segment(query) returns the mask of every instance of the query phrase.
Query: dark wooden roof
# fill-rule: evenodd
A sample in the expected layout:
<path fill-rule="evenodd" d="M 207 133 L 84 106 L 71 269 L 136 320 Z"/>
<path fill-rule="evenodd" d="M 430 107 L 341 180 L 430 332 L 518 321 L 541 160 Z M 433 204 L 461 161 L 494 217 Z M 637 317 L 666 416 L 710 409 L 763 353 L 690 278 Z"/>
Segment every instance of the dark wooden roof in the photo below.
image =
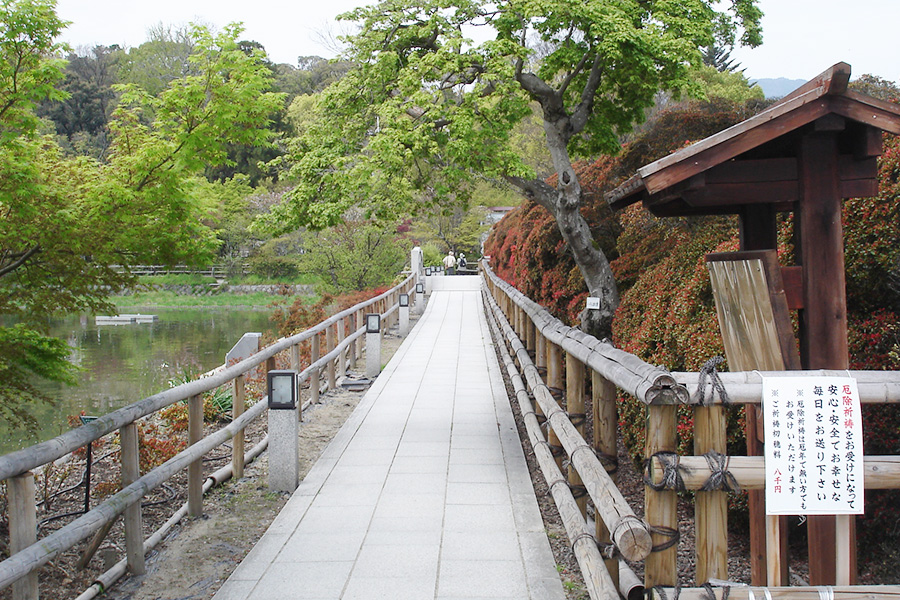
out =
<path fill-rule="evenodd" d="M 640 201 L 657 216 L 736 213 L 744 206 L 752 204 L 772 204 L 779 210 L 789 211 L 799 198 L 797 155 L 800 137 L 824 130 L 838 134 L 841 195 L 846 198 L 877 195 L 877 158 L 881 153 L 881 131 L 900 134 L 900 106 L 848 90 L 850 65 L 838 63 L 764 111 L 749 119 L 643 167 L 632 177 L 605 197 L 615 210 Z"/>

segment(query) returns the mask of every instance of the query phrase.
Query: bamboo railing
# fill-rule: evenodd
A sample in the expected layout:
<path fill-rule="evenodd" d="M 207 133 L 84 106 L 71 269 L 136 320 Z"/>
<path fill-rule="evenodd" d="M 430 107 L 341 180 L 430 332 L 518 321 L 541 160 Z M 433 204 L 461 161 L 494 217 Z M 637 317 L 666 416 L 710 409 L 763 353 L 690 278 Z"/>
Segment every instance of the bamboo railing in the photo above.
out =
<path fill-rule="evenodd" d="M 527 380 L 528 391 L 516 384 L 515 367 L 507 365 L 536 456 L 557 503 L 592 599 L 617 597 L 617 562 L 608 558 L 617 554 L 644 563 L 644 586 L 651 598 L 836 598 L 900 598 L 900 585 L 869 586 L 787 587 L 770 579 L 768 588 L 727 583 L 727 515 L 720 497 L 724 490 L 700 491 L 715 471 L 704 455 L 711 450 L 725 455 L 725 420 L 721 397 L 699 406 L 700 373 L 670 373 L 563 324 L 484 266 L 483 271 L 489 298 L 486 302 L 498 318 L 498 329 Z M 645 486 L 644 520 L 637 520 L 614 486 L 614 462 L 617 434 L 616 387 L 647 405 L 645 478 L 655 487 Z M 662 485 L 676 449 L 676 411 L 678 404 L 694 406 L 695 456 L 676 456 L 677 471 L 685 489 L 695 490 L 695 566 L 698 588 L 681 588 L 678 584 L 677 554 L 678 546 L 677 491 Z M 861 403 L 900 403 L 900 373 L 864 371 L 794 371 L 765 373 L 747 372 L 718 374 L 732 404 L 761 403 L 763 376 L 848 375 L 856 379 Z M 869 489 L 900 489 L 900 456 L 865 456 L 865 487 Z M 727 474 L 744 490 L 765 488 L 764 457 L 724 456 Z M 596 529 L 592 534 L 587 527 L 583 505 L 578 516 L 565 492 L 578 489 L 579 478 L 595 508 Z M 584 382 L 590 377 L 594 439 L 588 444 L 576 426 L 584 421 Z M 561 408 L 550 388 L 563 386 L 568 411 Z M 541 418 L 550 424 L 546 440 L 540 430 Z M 710 581 L 728 589 L 715 592 L 709 588 Z M 567 483 L 559 466 L 567 464 L 569 471 Z M 628 523 L 628 537 L 621 536 L 623 523 Z M 603 561 L 597 558 L 597 545 L 602 551 Z M 839 568 L 848 569 L 847 561 L 839 562 Z M 625 597 L 633 588 L 619 589 Z M 561 447 L 553 448 L 558 437 Z"/>
<path fill-rule="evenodd" d="M 320 393 L 320 374 L 325 370 L 327 383 L 333 389 L 336 384 L 335 371 L 354 363 L 362 351 L 361 341 L 365 337 L 364 314 L 376 312 L 382 316 L 382 333 L 398 321 L 399 296 L 403 293 L 413 296 L 415 292 L 415 276 L 409 276 L 403 282 L 377 297 L 340 312 L 309 329 L 276 342 L 234 365 L 224 365 L 208 375 L 143 399 L 47 441 L 0 457 L 0 480 L 6 480 L 9 502 L 10 556 L 0 563 L 0 590 L 12 586 L 14 600 L 37 598 L 36 569 L 114 521 L 121 514 L 125 514 L 127 569 L 133 573 L 143 573 L 145 543 L 141 529 L 140 503 L 142 498 L 181 471 L 188 469 L 188 514 L 202 515 L 202 497 L 205 480 L 200 469 L 204 455 L 228 442 L 232 442 L 232 472 L 242 474 L 245 457 L 243 450 L 243 432 L 247 425 L 268 410 L 265 398 L 244 411 L 245 379 L 248 372 L 259 367 L 268 371 L 275 368 L 275 357 L 283 352 L 289 352 L 292 369 L 299 371 L 298 386 L 309 380 L 311 401 L 317 401 Z M 33 471 L 115 431 L 120 431 L 121 451 L 122 489 L 91 510 L 51 534 L 37 540 L 35 523 L 36 507 Z M 165 463 L 141 476 L 138 472 L 137 421 L 181 400 L 189 401 L 189 447 Z M 202 438 L 202 394 L 225 385 L 232 385 L 235 406 L 232 423 Z M 313 349 L 311 363 L 301 370 L 299 345 L 308 341 Z M 327 341 L 320 357 L 320 340 L 324 336 Z"/>

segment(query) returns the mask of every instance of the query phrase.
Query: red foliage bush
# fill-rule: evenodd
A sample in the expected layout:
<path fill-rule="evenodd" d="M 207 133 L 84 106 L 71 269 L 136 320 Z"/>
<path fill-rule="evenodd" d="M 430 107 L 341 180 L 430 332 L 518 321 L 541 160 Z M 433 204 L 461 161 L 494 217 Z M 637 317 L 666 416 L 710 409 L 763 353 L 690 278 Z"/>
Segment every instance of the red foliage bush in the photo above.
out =
<path fill-rule="evenodd" d="M 622 298 L 613 327 L 615 344 L 649 362 L 673 370 L 697 370 L 706 360 L 723 352 L 704 256 L 708 253 L 738 250 L 737 220 L 732 218 L 681 218 L 657 219 L 636 205 L 618 214 L 610 214 L 601 196 L 642 166 L 683 146 L 686 140 L 703 138 L 747 117 L 749 109 L 720 104 L 696 105 L 664 113 L 624 148 L 620 156 L 578 165 L 577 171 L 587 195 L 583 211 L 601 248 L 611 260 Z M 886 136 L 883 155 L 879 161 L 880 194 L 877 198 L 846 200 L 843 210 L 851 369 L 900 369 L 900 293 L 900 138 Z M 586 294 L 584 283 L 549 213 L 535 204 L 524 204 L 496 225 L 486 245 L 494 271 L 566 323 L 574 324 Z M 900 454 L 900 415 L 893 405 L 864 406 L 865 449 L 868 454 Z M 900 494 L 895 491 L 867 494 L 867 516 L 861 520 L 861 534 L 871 540 L 893 528 L 900 533 Z M 633 457 L 642 456 L 644 439 L 644 407 L 630 398 L 620 400 L 620 430 Z M 779 255 L 784 264 L 793 263 L 793 221 L 787 214 L 779 225 Z M 679 453 L 692 454 L 692 414 L 686 409 L 678 415 Z M 735 409 L 729 417 L 729 453 L 744 453 L 740 411 Z"/>

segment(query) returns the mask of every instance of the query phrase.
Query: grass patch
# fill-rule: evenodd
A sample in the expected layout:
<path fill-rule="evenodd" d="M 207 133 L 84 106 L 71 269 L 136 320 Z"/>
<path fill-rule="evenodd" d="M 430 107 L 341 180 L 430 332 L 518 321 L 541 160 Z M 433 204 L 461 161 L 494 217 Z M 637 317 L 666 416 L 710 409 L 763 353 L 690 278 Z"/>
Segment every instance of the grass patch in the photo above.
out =
<path fill-rule="evenodd" d="M 276 302 L 291 304 L 297 296 L 282 296 L 260 292 L 241 294 L 222 293 L 206 295 L 181 295 L 165 290 L 155 290 L 157 291 L 142 292 L 127 296 L 117 296 L 112 298 L 113 303 L 118 307 L 149 306 L 172 307 L 201 306 L 199 307 L 232 306 L 267 307 Z M 313 296 L 303 296 L 304 303 L 313 304 L 318 298 Z"/>

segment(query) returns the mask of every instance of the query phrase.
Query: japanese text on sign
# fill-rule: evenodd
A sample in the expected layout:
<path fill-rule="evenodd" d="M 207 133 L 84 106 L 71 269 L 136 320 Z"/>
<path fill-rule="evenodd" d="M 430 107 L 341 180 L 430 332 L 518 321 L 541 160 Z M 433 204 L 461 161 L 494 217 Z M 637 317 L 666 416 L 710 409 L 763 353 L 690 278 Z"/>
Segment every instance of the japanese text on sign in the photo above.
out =
<path fill-rule="evenodd" d="M 803 515 L 863 514 L 864 470 L 860 403 L 855 379 L 844 377 L 763 377 L 763 404 L 765 433 L 766 513 L 772 515 Z"/>

